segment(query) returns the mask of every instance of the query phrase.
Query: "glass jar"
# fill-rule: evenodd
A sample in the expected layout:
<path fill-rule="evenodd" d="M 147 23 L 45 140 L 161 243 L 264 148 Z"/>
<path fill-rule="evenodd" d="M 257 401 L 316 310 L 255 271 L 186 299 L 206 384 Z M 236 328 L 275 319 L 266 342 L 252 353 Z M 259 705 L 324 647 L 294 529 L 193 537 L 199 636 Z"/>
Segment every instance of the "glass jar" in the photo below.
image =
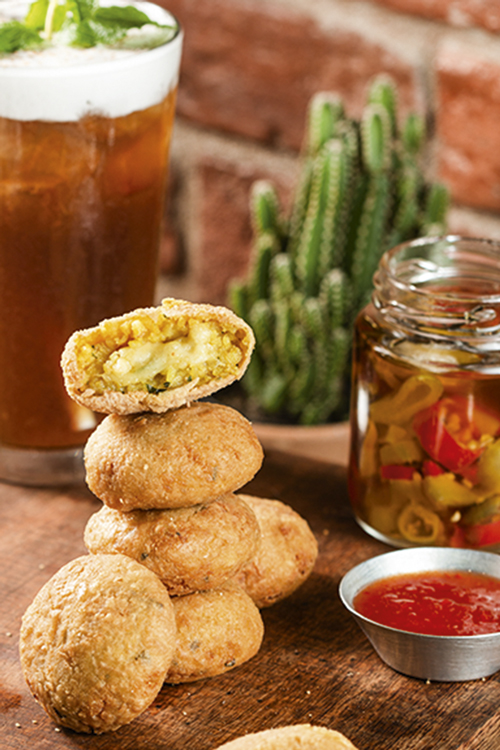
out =
<path fill-rule="evenodd" d="M 400 245 L 384 254 L 375 275 L 372 301 L 357 317 L 354 337 L 349 490 L 353 510 L 360 525 L 371 535 L 394 546 L 436 545 L 500 550 L 500 242 L 449 236 L 442 238 L 425 238 Z"/>

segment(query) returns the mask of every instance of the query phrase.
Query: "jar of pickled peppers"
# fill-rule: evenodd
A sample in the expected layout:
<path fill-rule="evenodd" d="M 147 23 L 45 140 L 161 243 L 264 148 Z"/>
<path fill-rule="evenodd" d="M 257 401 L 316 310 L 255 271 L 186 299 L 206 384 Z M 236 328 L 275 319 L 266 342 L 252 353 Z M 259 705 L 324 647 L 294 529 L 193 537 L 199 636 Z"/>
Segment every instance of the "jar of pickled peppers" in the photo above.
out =
<path fill-rule="evenodd" d="M 500 551 L 500 242 L 449 236 L 441 238 L 426 238 L 399 245 L 384 254 L 375 275 L 372 301 L 357 317 L 354 336 L 349 491 L 354 514 L 362 528 L 376 538 L 398 547 L 425 545 L 465 547 Z"/>

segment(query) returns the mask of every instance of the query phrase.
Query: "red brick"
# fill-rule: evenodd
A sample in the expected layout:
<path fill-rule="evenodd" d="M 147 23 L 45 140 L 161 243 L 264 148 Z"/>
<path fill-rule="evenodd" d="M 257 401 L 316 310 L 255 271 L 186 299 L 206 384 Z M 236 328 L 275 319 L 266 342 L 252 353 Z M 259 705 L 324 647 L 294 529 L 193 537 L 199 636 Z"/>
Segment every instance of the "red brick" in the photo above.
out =
<path fill-rule="evenodd" d="M 194 270 L 196 290 L 200 297 L 216 304 L 225 304 L 227 300 L 227 286 L 231 278 L 243 274 L 246 267 L 251 234 L 248 218 L 248 201 L 247 197 L 251 181 L 247 178 L 226 171 L 224 167 L 206 164 L 201 171 L 203 195 L 199 218 L 201 234 L 201 246 Z"/>
<path fill-rule="evenodd" d="M 500 241 L 500 218 L 498 214 L 491 214 L 462 207 L 452 207 L 449 213 L 448 229 L 451 234 L 455 234 L 467 237 L 480 237 Z"/>
<path fill-rule="evenodd" d="M 307 103 L 314 92 L 321 90 L 334 90 L 343 97 L 349 113 L 355 116 L 360 113 L 368 81 L 376 74 L 383 71 L 392 75 L 398 86 L 403 110 L 413 108 L 416 99 L 412 67 L 396 55 L 356 34 L 338 28 L 329 32 L 320 28 L 314 20 L 289 7 L 271 3 L 235 3 L 231 0 L 156 0 L 174 12 L 184 27 L 185 41 L 178 100 L 178 112 L 193 122 L 263 142 L 297 149 L 301 145 Z"/>
<path fill-rule="evenodd" d="M 421 16 L 426 18 L 444 21 L 451 25 L 459 27 L 469 27 L 478 26 L 494 32 L 500 30 L 500 3 L 496 0 L 375 0 L 379 4 L 401 12 Z"/>
<path fill-rule="evenodd" d="M 438 101 L 437 120 L 437 132 L 439 143 L 439 174 L 450 187 L 455 201 L 470 206 L 496 210 L 500 208 L 500 60 L 495 61 L 468 47 L 447 44 L 441 49 L 436 60 Z"/>
<path fill-rule="evenodd" d="M 240 168 L 238 164 L 207 159 L 199 168 L 201 202 L 199 207 L 198 216 L 200 235 L 199 251 L 194 261 L 192 271 L 196 297 L 215 304 L 224 304 L 228 302 L 227 290 L 231 280 L 245 275 L 248 265 L 252 242 L 252 233 L 249 214 L 249 199 L 250 187 L 255 180 L 264 176 L 260 170 L 253 172 L 246 167 Z M 286 205 L 289 189 L 272 177 L 281 195 L 282 205 Z"/>

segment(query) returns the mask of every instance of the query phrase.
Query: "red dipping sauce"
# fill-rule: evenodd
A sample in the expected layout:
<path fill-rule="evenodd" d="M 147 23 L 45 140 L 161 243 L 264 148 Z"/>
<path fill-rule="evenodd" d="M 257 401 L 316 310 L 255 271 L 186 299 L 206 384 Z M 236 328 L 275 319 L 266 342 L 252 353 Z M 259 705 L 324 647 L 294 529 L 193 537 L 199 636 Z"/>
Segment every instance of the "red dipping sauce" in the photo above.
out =
<path fill-rule="evenodd" d="M 434 571 L 395 575 L 372 583 L 358 593 L 353 601 L 353 606 L 358 613 L 378 623 L 405 631 L 423 634 L 446 636 L 467 636 L 500 632 L 500 579 L 484 574 L 460 570 L 450 571 Z"/>

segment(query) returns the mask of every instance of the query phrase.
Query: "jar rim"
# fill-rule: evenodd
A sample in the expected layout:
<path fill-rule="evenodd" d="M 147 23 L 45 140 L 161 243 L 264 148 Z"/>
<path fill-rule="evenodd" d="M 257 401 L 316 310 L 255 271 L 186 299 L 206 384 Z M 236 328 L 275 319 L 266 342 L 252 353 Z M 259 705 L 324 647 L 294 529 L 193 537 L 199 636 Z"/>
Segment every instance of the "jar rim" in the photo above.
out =
<path fill-rule="evenodd" d="M 449 334 L 478 335 L 500 333 L 500 241 L 456 235 L 445 235 L 419 238 L 396 246 L 384 253 L 374 276 L 373 302 L 378 309 L 413 329 L 421 327 L 446 328 Z"/>
<path fill-rule="evenodd" d="M 424 237 L 397 245 L 383 254 L 377 273 L 392 279 L 399 288 L 409 287 L 417 293 L 428 294 L 445 299 L 477 299 L 478 294 L 464 288 L 464 274 L 471 274 L 481 280 L 484 285 L 494 288 L 495 292 L 484 291 L 479 297 L 500 301 L 500 241 L 455 235 Z M 441 282 L 456 282 L 445 287 Z"/>

